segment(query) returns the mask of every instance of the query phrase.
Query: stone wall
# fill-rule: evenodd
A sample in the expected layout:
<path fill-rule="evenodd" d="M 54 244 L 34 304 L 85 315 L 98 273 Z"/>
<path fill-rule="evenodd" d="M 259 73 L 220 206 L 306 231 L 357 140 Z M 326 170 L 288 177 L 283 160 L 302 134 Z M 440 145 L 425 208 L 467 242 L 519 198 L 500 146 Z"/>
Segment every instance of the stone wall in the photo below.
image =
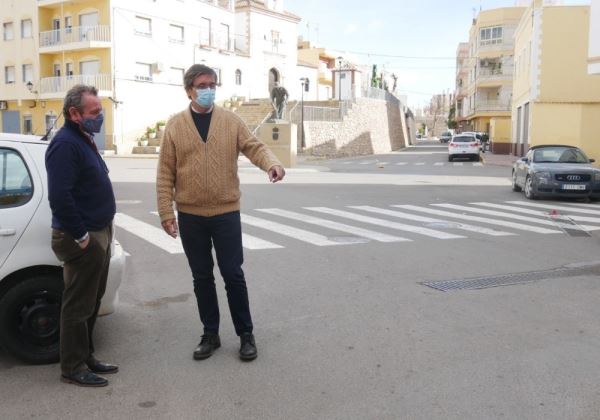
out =
<path fill-rule="evenodd" d="M 305 148 L 299 152 L 316 156 L 339 157 L 385 153 L 405 147 L 405 134 L 407 130 L 404 114 L 399 106 L 383 100 L 364 98 L 357 98 L 356 102 L 344 118 L 343 122 L 305 121 Z M 297 144 L 301 145 L 300 137 Z"/>

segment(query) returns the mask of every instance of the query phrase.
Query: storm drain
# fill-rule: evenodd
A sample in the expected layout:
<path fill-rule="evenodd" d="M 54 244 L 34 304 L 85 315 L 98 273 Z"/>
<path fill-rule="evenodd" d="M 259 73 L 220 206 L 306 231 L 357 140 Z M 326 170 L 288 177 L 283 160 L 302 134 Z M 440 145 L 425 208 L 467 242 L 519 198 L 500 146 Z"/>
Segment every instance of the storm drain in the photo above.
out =
<path fill-rule="evenodd" d="M 493 276 L 458 280 L 451 280 L 428 282 L 420 282 L 420 284 L 442 291 L 463 290 L 473 290 L 512 285 L 530 283 L 537 281 L 546 279 L 572 277 L 584 275 L 600 275 L 600 265 L 591 265 L 593 266 L 575 267 L 563 267 L 549 270 Z"/>

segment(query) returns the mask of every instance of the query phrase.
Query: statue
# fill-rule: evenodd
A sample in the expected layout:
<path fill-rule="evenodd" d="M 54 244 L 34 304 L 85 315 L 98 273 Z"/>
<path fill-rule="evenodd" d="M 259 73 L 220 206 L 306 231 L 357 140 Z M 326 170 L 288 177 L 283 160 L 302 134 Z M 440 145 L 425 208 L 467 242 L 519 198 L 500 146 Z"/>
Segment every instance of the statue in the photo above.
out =
<path fill-rule="evenodd" d="M 271 92 L 271 99 L 274 110 L 272 120 L 279 120 L 283 119 L 283 115 L 287 104 L 288 98 L 288 93 L 286 89 L 277 82 L 275 82 L 274 86 Z"/>

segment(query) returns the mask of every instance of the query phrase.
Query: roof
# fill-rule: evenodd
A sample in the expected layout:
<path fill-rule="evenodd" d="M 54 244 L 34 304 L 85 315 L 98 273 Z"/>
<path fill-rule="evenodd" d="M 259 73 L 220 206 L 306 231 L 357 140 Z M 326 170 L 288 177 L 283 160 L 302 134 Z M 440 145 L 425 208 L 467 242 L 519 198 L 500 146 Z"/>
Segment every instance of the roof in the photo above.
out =
<path fill-rule="evenodd" d="M 571 145 L 555 144 L 546 144 L 544 145 L 537 145 L 530 147 L 530 150 L 547 147 L 560 147 L 573 148 L 580 149 L 576 146 Z"/>
<path fill-rule="evenodd" d="M 0 141 L 6 141 L 24 143 L 44 144 L 48 144 L 47 142 L 41 141 L 41 136 L 33 135 L 29 135 L 10 133 L 0 133 Z"/>

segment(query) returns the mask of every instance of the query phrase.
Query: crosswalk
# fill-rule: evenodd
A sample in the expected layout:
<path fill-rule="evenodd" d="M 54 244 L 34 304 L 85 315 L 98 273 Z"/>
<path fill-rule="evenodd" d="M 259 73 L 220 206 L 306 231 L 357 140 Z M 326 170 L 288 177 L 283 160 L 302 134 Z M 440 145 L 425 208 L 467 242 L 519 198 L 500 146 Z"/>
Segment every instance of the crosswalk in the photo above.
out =
<path fill-rule="evenodd" d="M 433 166 L 437 167 L 450 166 L 457 167 L 466 166 L 483 167 L 483 163 L 479 162 L 394 162 L 390 162 L 374 160 L 366 160 L 362 161 L 349 161 L 339 162 L 343 165 L 348 165 L 353 164 L 367 166 L 365 165 L 378 166 Z"/>
<path fill-rule="evenodd" d="M 600 230 L 600 206 L 586 203 L 565 203 L 518 201 L 499 202 L 437 203 L 422 205 L 391 203 L 385 206 L 351 205 L 338 208 L 317 206 L 307 206 L 296 209 L 270 208 L 254 209 L 242 212 L 241 217 L 244 231 L 242 239 L 244 248 L 251 250 L 272 250 L 290 247 L 294 243 L 302 243 L 318 247 L 331 247 L 353 245 L 375 242 L 386 244 L 402 243 L 420 240 L 466 240 L 484 237 L 498 237 L 528 234 L 550 235 L 567 234 L 576 231 L 588 236 L 592 232 Z M 174 239 L 164 233 L 156 219 L 157 213 L 151 211 L 154 222 L 150 223 L 123 213 L 116 213 L 115 224 L 119 228 L 170 254 L 180 254 L 184 252 L 180 239 Z"/>

